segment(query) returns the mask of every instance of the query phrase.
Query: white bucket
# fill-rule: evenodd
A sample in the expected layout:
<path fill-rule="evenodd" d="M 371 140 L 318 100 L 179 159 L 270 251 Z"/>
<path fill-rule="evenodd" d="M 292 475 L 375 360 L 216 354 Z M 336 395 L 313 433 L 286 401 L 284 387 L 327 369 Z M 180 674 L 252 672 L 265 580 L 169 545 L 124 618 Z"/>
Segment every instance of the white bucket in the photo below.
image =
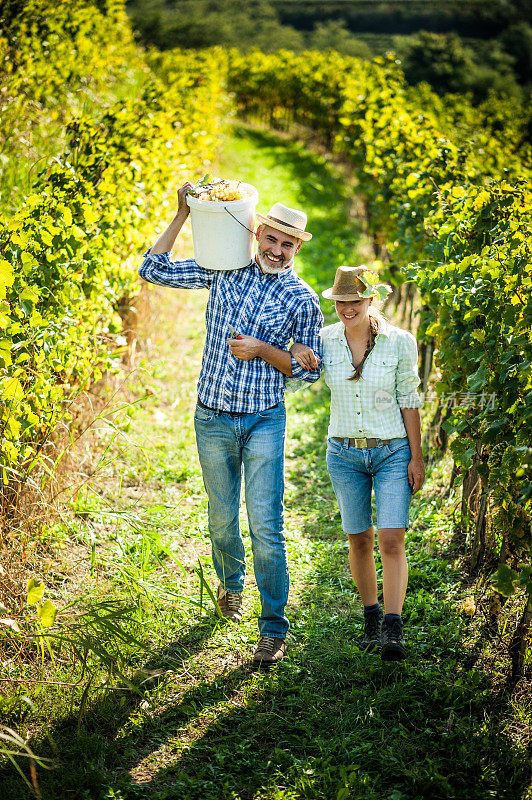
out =
<path fill-rule="evenodd" d="M 251 262 L 253 254 L 253 236 L 255 209 L 258 199 L 258 191 L 251 184 L 240 183 L 241 188 L 248 193 L 243 199 L 228 201 L 207 201 L 188 195 L 187 200 L 190 210 L 195 261 L 202 267 L 215 270 L 229 270 L 243 268 Z"/>

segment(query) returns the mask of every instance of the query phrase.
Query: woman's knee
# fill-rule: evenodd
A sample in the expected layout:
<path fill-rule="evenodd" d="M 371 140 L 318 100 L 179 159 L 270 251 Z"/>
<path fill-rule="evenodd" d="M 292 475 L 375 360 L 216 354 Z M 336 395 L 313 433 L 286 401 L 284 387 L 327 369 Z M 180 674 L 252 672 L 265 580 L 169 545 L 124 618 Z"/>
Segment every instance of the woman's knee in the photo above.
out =
<path fill-rule="evenodd" d="M 348 537 L 350 549 L 356 554 L 364 554 L 368 552 L 372 552 L 374 547 L 374 532 L 372 528 L 357 534 L 349 534 Z"/>
<path fill-rule="evenodd" d="M 379 545 L 379 549 L 382 555 L 399 557 L 405 553 L 405 529 L 389 529 L 379 531 L 378 537 Z"/>

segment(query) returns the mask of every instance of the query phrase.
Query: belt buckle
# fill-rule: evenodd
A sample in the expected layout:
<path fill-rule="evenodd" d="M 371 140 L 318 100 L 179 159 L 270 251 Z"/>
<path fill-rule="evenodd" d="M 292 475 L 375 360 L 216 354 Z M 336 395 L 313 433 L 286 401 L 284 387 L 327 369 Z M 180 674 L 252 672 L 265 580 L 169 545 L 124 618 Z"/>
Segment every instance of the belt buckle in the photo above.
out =
<path fill-rule="evenodd" d="M 356 449 L 360 449 L 367 448 L 367 438 L 355 438 L 355 447 Z"/>

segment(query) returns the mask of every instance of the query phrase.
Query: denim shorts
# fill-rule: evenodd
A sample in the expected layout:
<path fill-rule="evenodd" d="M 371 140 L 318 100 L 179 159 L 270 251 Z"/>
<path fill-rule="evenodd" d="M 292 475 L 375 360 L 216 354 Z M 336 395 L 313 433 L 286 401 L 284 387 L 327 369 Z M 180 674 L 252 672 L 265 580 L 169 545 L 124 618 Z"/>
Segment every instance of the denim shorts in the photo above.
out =
<path fill-rule="evenodd" d="M 411 498 L 411 490 L 408 480 L 407 469 L 411 456 L 408 438 L 392 438 L 389 444 L 373 448 L 357 449 L 333 438 L 328 438 L 326 458 L 329 473 L 340 509 L 343 530 L 348 534 L 358 534 L 371 528 L 373 524 L 371 499 L 372 487 L 375 492 L 378 529 L 409 528 L 409 509 Z"/>

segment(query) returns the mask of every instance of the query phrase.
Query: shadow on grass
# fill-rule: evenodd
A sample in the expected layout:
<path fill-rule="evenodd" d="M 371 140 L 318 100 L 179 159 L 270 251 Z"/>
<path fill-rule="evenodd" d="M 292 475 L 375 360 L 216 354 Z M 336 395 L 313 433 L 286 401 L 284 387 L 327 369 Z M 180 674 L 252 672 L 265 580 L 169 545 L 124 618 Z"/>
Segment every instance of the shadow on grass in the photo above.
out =
<path fill-rule="evenodd" d="M 137 672 L 138 678 L 133 677 L 131 681 L 138 687 L 138 691 L 108 692 L 90 702 L 86 711 L 81 717 L 74 715 L 63 718 L 56 725 L 48 727 L 44 736 L 37 736 L 32 739 L 33 751 L 55 761 L 58 752 L 60 756 L 60 766 L 39 775 L 44 800 L 55 800 L 55 798 L 100 797 L 91 793 L 100 788 L 103 762 L 107 760 L 116 758 L 120 751 L 116 744 L 118 734 L 135 714 L 143 702 L 147 690 L 151 690 L 165 678 L 167 671 L 176 672 L 185 669 L 187 661 L 202 650 L 207 640 L 220 623 L 213 615 L 183 630 L 182 634 L 151 655 Z M 10 767 L 0 771 L 0 798 L 14 800 L 34 797 Z M 150 672 L 159 670 L 162 676 L 149 677 Z"/>
<path fill-rule="evenodd" d="M 42 777 L 43 798 L 100 798 L 198 800 L 254 800 L 258 798 L 379 798 L 454 798 L 515 800 L 526 786 L 529 770 L 492 715 L 489 728 L 485 725 L 487 685 L 479 675 L 460 674 L 448 643 L 433 635 L 430 654 L 423 654 L 421 644 L 413 642 L 411 661 L 401 665 L 385 665 L 378 657 L 361 653 L 354 642 L 359 630 L 358 621 L 350 613 L 337 614 L 336 565 L 325 547 L 316 565 L 316 577 L 293 620 L 295 643 L 290 658 L 269 674 L 253 676 L 247 667 L 239 667 L 197 682 L 148 719 L 135 721 L 130 709 L 117 713 L 109 727 L 101 726 L 102 710 L 97 703 L 87 716 L 76 746 L 80 769 Z M 75 755 L 63 742 L 63 757 Z M 134 781 L 127 775 L 134 769 Z"/>
<path fill-rule="evenodd" d="M 513 743 L 503 729 L 505 708 L 490 705 L 490 688 L 483 673 L 465 670 L 459 626 L 446 598 L 455 581 L 451 571 L 425 549 L 421 527 L 410 535 L 411 577 L 405 610 L 410 659 L 402 664 L 384 664 L 377 655 L 363 654 L 355 645 L 361 628 L 346 560 L 346 546 L 331 496 L 324 501 L 327 479 L 322 449 L 303 420 L 293 443 L 296 459 L 288 469 L 298 503 L 306 499 L 309 512 L 302 528 L 311 545 L 312 571 L 291 614 L 291 657 L 269 673 L 253 673 L 248 665 L 208 671 L 172 688 L 172 675 L 162 679 L 163 703 L 156 688 L 146 694 L 145 702 L 153 702 L 153 714 L 136 715 L 139 699 L 125 700 L 122 706 L 112 697 L 91 706 L 76 737 L 68 724 L 51 732 L 69 769 L 42 776 L 43 800 L 118 798 L 152 800 L 355 800 L 465 800 L 514 800 L 525 793 L 531 774 L 524 750 Z M 209 624 L 199 624 L 151 658 L 150 668 L 173 662 L 177 673 L 192 653 L 200 654 L 213 630 Z M 321 400 L 314 397 L 307 412 L 313 415 Z M 316 414 L 318 429 L 324 420 Z"/>
<path fill-rule="evenodd" d="M 487 709 L 490 687 L 482 673 L 465 671 L 459 632 L 444 597 L 454 581 L 445 564 L 437 564 L 425 551 L 421 537 L 414 532 L 411 559 L 412 577 L 407 606 L 410 659 L 402 664 L 384 664 L 378 656 L 361 653 L 356 644 L 361 624 L 353 610 L 352 591 L 341 579 L 342 563 L 345 572 L 345 550 L 341 538 L 321 534 L 321 522 L 308 523 L 306 532 L 315 543 L 313 576 L 301 593 L 299 607 L 293 611 L 291 657 L 269 673 L 253 676 L 246 667 L 219 674 L 188 691 L 155 722 L 166 741 L 135 785 L 121 777 L 113 787 L 125 798 L 196 800 L 320 799 L 411 800 L 422 798 L 483 800 L 489 796 L 504 800 L 519 798 L 527 787 L 531 771 L 523 753 L 502 730 L 500 711 Z M 137 730 L 128 745 L 137 753 L 152 733 L 154 722 Z M 128 769 L 138 764 L 138 760 L 122 762 Z"/>

